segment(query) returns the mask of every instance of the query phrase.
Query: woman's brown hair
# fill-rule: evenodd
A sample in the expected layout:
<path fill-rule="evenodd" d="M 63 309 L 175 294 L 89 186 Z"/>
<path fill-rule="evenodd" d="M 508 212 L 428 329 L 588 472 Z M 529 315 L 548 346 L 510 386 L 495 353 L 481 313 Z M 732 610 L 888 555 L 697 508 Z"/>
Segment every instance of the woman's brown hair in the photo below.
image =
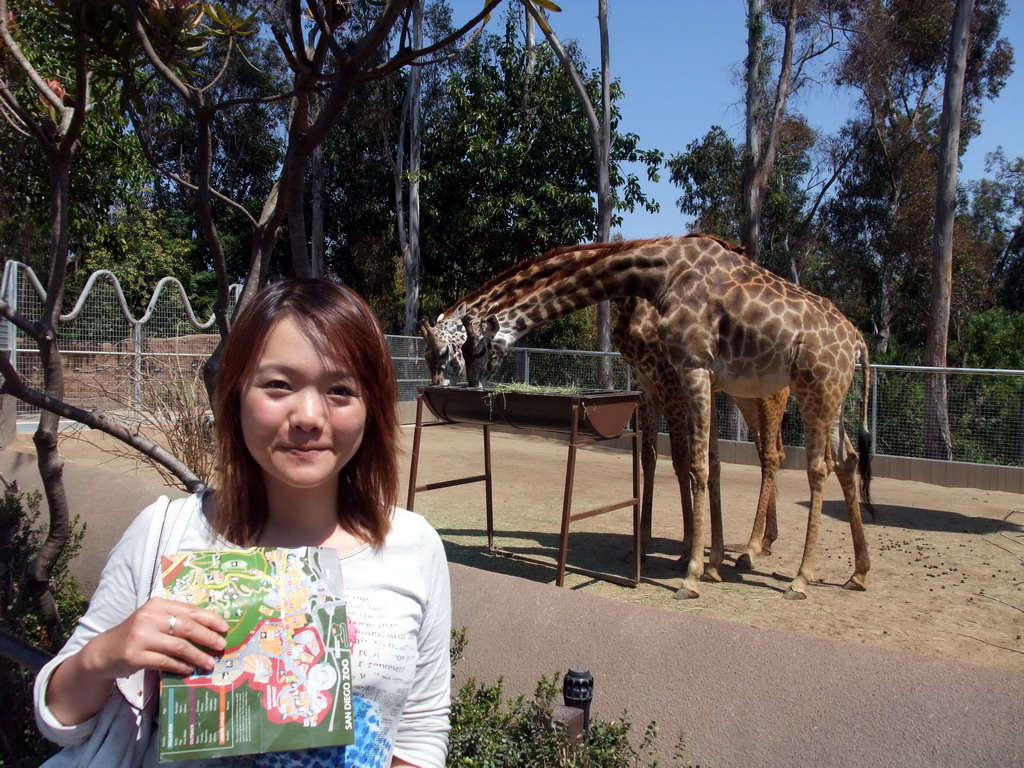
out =
<path fill-rule="evenodd" d="M 242 546 L 252 546 L 267 523 L 268 511 L 261 469 L 246 448 L 241 424 L 241 398 L 275 323 L 286 316 L 292 319 L 320 352 L 346 368 L 356 378 L 366 409 L 366 424 L 362 443 L 353 458 L 340 470 L 338 512 L 341 528 L 380 547 L 389 529 L 391 511 L 397 500 L 397 386 L 390 350 L 371 309 L 360 296 L 347 287 L 322 279 L 303 278 L 277 282 L 263 289 L 237 316 L 225 343 L 215 382 L 215 431 L 219 460 L 216 530 L 229 541 Z"/>

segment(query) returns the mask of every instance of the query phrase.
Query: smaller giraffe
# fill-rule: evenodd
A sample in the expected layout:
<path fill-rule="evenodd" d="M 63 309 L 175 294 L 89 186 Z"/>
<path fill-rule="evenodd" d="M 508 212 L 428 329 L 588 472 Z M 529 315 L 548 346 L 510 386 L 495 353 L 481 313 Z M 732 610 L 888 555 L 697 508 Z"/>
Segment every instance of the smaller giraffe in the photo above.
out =
<path fill-rule="evenodd" d="M 465 367 L 461 346 L 466 342 L 466 330 L 461 320 L 466 311 L 464 302 L 457 312 L 446 318 L 444 314 L 439 316 L 434 327 L 424 317 L 416 327 L 426 343 L 424 357 L 431 374 L 432 384 L 436 386 L 448 386 L 457 383 Z"/>

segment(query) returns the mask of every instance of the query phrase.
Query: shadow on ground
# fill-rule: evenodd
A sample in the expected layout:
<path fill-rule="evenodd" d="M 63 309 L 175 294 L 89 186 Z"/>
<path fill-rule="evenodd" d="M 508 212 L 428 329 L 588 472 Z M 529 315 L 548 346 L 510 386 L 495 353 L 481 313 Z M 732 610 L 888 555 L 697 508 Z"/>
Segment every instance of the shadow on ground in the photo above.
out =
<path fill-rule="evenodd" d="M 531 531 L 503 531 L 495 545 L 515 554 L 545 560 L 550 564 L 530 562 L 505 554 L 489 552 L 486 543 L 486 532 L 482 529 L 439 528 L 438 532 L 443 538 L 448 559 L 453 563 L 536 582 L 553 584 L 556 580 L 559 536 Z M 630 579 L 633 572 L 627 558 L 632 543 L 631 535 L 578 531 L 571 534 L 566 565 Z M 657 537 L 651 540 L 649 552 L 641 567 L 641 584 L 673 593 L 679 588 L 683 575 L 679 554 L 681 546 L 677 541 Z M 785 592 L 791 577 L 761 568 L 758 560 L 753 570 L 737 571 L 734 567 L 735 560 L 743 548 L 740 544 L 726 545 L 726 556 L 720 571 L 722 583 L 744 584 L 778 593 Z M 589 578 L 569 588 L 579 591 L 593 583 L 595 579 Z M 478 539 L 480 544 L 460 543 L 467 539 Z M 705 559 L 711 554 L 706 546 Z"/>
<path fill-rule="evenodd" d="M 874 519 L 862 512 L 865 524 L 898 528 L 903 528 L 942 532 L 950 532 L 974 534 L 986 534 L 1001 530 L 1007 532 L 1024 533 L 1024 525 L 998 517 L 985 517 L 944 510 L 914 508 L 875 503 L 876 514 Z M 844 522 L 848 519 L 845 502 L 841 500 L 830 500 L 823 503 L 822 514 Z M 808 510 L 810 504 L 803 500 L 799 505 Z"/>

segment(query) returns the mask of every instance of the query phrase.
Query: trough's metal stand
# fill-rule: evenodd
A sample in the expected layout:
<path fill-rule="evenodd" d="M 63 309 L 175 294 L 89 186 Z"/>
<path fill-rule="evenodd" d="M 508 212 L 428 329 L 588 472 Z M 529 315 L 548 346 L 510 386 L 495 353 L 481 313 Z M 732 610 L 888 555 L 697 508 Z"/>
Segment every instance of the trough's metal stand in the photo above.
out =
<path fill-rule="evenodd" d="M 490 443 L 490 427 L 482 424 L 484 445 L 484 474 L 420 485 L 416 486 L 422 429 L 426 427 L 441 426 L 450 426 L 449 422 L 439 421 L 424 423 L 422 418 L 424 404 L 423 387 L 418 387 L 415 427 L 406 508 L 413 512 L 416 493 L 483 481 L 485 485 L 486 511 L 488 531 L 488 547 L 493 550 L 493 502 Z"/>
<path fill-rule="evenodd" d="M 579 427 L 584 407 L 577 396 L 573 401 L 564 493 L 556 584 L 560 587 L 564 585 L 564 576 L 567 571 L 631 587 L 637 586 L 641 580 L 640 474 L 639 434 L 635 409 L 632 420 L 633 429 L 611 438 L 596 437 L 579 440 Z M 633 508 L 633 578 L 629 579 L 573 566 L 567 563 L 569 529 L 572 522 L 627 507 Z M 579 447 L 595 444 L 620 437 L 631 438 L 632 468 L 632 498 L 573 514 L 572 507 L 577 451 Z M 450 425 L 450 422 L 435 421 L 424 424 L 422 419 L 424 398 L 422 386 L 418 395 L 407 504 L 407 508 L 413 510 L 415 493 L 477 482 L 485 482 L 488 549 L 490 553 L 550 567 L 551 561 L 496 547 L 494 543 L 493 503 L 490 440 L 490 427 L 482 424 L 484 444 L 484 474 L 416 486 L 421 436 L 423 427 Z"/>
<path fill-rule="evenodd" d="M 639 433 L 636 422 L 637 416 L 635 409 L 632 420 L 635 428 L 616 437 L 631 437 L 632 460 L 632 498 L 572 514 L 572 501 L 574 486 L 577 449 L 582 446 L 596 444 L 612 438 L 596 437 L 579 440 L 579 428 L 583 407 L 578 398 L 573 401 L 573 413 L 568 450 L 566 478 L 563 502 L 560 548 L 556 586 L 563 586 L 565 570 L 623 585 L 635 587 L 640 583 L 641 547 L 639 482 Z M 605 574 L 573 566 L 567 565 L 569 526 L 573 522 L 628 507 L 633 507 L 633 568 L 634 578 L 630 580 L 610 574 Z M 523 559 L 531 559 L 527 556 L 496 551 Z"/>

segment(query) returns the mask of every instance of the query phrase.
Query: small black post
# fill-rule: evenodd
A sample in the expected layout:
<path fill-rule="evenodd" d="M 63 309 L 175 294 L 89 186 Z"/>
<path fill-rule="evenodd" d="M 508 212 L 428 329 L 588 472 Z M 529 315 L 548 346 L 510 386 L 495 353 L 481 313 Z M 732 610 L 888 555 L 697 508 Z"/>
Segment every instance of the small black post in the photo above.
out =
<path fill-rule="evenodd" d="M 563 699 L 566 706 L 582 709 L 584 717 L 583 729 L 586 734 L 589 727 L 590 708 L 593 697 L 594 681 L 592 674 L 586 667 L 578 666 L 571 666 L 563 679 Z"/>

